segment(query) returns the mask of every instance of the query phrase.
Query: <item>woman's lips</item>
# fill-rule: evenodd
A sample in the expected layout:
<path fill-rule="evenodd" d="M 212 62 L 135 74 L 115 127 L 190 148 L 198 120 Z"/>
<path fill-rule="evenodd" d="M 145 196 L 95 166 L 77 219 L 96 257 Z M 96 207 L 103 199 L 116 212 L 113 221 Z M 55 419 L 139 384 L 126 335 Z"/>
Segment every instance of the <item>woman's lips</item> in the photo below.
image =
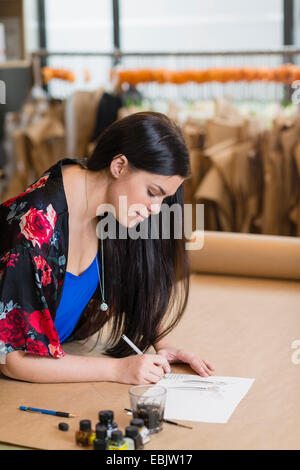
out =
<path fill-rule="evenodd" d="M 141 221 L 142 221 L 146 218 L 144 217 L 138 212 L 136 212 L 136 213 L 138 217 L 137 218 Z"/>

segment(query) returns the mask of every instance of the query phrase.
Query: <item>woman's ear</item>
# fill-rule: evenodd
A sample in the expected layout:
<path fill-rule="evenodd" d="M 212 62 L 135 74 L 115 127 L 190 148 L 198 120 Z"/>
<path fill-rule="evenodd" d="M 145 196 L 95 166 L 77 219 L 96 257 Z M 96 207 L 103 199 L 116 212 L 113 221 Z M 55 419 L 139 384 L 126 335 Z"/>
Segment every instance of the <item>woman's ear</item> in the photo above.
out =
<path fill-rule="evenodd" d="M 110 170 L 112 174 L 114 177 L 118 177 L 123 173 L 127 171 L 128 167 L 128 160 L 125 155 L 121 154 L 117 154 L 113 159 L 110 165 Z"/>

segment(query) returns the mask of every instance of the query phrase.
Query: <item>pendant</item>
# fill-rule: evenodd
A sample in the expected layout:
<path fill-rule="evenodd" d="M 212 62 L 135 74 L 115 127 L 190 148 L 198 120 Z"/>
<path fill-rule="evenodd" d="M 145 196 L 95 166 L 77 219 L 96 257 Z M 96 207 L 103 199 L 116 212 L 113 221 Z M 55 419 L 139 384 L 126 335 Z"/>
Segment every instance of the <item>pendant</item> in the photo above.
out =
<path fill-rule="evenodd" d="M 107 311 L 108 307 L 108 306 L 105 302 L 101 302 L 103 303 L 100 305 L 101 310 L 103 311 Z"/>

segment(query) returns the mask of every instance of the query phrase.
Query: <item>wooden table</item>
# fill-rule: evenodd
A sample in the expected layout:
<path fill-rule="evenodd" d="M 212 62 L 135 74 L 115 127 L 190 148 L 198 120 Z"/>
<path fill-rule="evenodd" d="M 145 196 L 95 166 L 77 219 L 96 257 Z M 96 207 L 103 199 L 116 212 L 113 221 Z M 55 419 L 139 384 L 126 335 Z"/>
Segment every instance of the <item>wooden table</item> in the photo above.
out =
<path fill-rule="evenodd" d="M 194 427 L 190 430 L 166 424 L 162 432 L 153 436 L 145 449 L 300 449 L 300 366 L 292 362 L 292 354 L 296 352 L 292 347 L 293 341 L 300 340 L 300 282 L 216 275 L 192 274 L 191 279 L 191 292 L 187 310 L 180 324 L 169 336 L 177 347 L 189 348 L 213 364 L 216 370 L 215 375 L 255 378 L 255 382 L 226 424 L 217 424 L 185 421 Z M 112 383 L 51 384 L 33 384 L 0 378 L 0 441 L 13 444 L 43 449 L 78 449 L 74 440 L 74 435 L 79 419 L 88 418 L 95 426 L 99 409 L 114 409 L 116 422 L 123 431 L 131 419 L 122 409 L 129 406 L 128 385 Z M 75 419 L 69 419 L 70 428 L 68 432 L 59 431 L 56 424 L 65 419 L 44 415 L 25 413 L 16 409 L 20 404 L 72 412 L 79 416 Z M 68 345 L 72 353 L 83 354 L 87 346 L 75 343 Z M 172 365 L 172 373 L 192 373 L 191 369 L 184 365 Z M 96 349 L 92 354 L 98 354 Z"/>

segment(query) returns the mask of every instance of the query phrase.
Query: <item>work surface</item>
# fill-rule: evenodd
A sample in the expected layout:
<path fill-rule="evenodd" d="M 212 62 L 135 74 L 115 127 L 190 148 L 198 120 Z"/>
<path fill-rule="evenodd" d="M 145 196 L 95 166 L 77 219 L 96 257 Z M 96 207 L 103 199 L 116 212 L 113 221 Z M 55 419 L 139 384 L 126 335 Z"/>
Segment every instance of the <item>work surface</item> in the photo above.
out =
<path fill-rule="evenodd" d="M 145 449 L 300 449 L 300 366 L 292 362 L 292 342 L 300 339 L 300 282 L 224 276 L 193 274 L 191 278 L 191 292 L 187 310 L 177 329 L 169 336 L 177 347 L 191 349 L 201 357 L 206 359 L 216 368 L 215 375 L 255 378 L 255 382 L 226 424 L 214 424 L 188 421 L 184 423 L 194 426 L 192 430 L 165 424 L 162 432 L 152 436 Z M 102 409 L 114 409 L 115 420 L 123 431 L 131 419 L 122 409 L 129 406 L 128 385 L 113 383 L 52 384 L 30 384 L 2 378 L 0 380 L 0 441 L 40 449 L 78 449 L 74 440 L 74 435 L 79 419 L 88 418 L 96 425 L 98 412 Z M 67 419 L 17 411 L 19 404 L 74 413 L 78 418 L 68 420 L 70 427 L 68 432 L 58 431 L 57 423 Z M 73 343 L 64 349 L 68 352 L 81 354 L 87 350 L 87 345 Z M 192 373 L 191 369 L 183 365 L 172 365 L 172 373 Z M 96 349 L 91 354 L 98 354 Z"/>

